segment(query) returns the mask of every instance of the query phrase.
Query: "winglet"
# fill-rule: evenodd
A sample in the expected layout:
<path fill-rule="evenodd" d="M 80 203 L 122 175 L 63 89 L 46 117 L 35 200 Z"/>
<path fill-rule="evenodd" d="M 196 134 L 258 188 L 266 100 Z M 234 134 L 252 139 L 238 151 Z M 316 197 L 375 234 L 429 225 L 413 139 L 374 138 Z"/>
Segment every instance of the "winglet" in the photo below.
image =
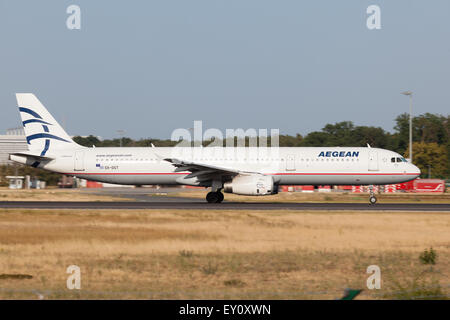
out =
<path fill-rule="evenodd" d="M 161 161 L 161 160 L 165 160 L 164 157 L 163 157 L 156 152 L 155 150 L 156 148 L 152 142 L 151 145 L 151 146 L 156 157 Z"/>

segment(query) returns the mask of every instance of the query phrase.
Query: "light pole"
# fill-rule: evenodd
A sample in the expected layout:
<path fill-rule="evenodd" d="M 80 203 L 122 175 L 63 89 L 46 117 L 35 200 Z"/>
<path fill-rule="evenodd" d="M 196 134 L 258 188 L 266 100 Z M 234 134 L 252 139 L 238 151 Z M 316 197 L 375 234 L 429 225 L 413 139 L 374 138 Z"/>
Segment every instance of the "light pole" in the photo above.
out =
<path fill-rule="evenodd" d="M 409 107 L 409 155 L 410 161 L 411 163 L 413 162 L 413 158 L 412 139 L 412 98 L 413 92 L 411 91 L 406 91 L 401 93 L 404 95 L 409 96 L 410 100 Z"/>
<path fill-rule="evenodd" d="M 122 147 L 122 145 L 123 135 L 125 134 L 125 130 L 117 130 L 118 133 L 120 137 L 120 147 Z"/>

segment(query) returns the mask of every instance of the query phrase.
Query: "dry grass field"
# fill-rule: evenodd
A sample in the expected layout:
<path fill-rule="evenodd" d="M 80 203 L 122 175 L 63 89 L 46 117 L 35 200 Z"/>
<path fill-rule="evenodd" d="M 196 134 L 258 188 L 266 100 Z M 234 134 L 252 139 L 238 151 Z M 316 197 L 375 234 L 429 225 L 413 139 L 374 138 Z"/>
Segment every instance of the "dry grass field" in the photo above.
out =
<path fill-rule="evenodd" d="M 368 203 L 369 195 L 365 193 L 333 192 L 326 193 L 316 192 L 312 193 L 296 192 L 280 192 L 279 194 L 259 197 L 251 196 L 244 196 L 232 194 L 225 194 L 225 201 L 260 202 L 317 202 L 340 203 Z M 450 193 L 445 193 L 388 193 L 376 194 L 379 203 L 450 203 Z M 207 191 L 200 189 L 192 189 L 176 193 L 171 193 L 167 196 L 199 198 L 205 199 Z"/>
<path fill-rule="evenodd" d="M 118 199 L 108 195 L 99 195 L 82 192 L 80 189 L 58 189 L 54 188 L 44 189 L 21 189 L 17 190 L 5 188 L 0 188 L 0 201 L 113 201 Z M 126 201 L 126 199 L 119 199 L 122 201 Z"/>
<path fill-rule="evenodd" d="M 135 210 L 124 211 L 114 210 L 44 210 L 0 209 L 0 299 L 109 299 L 114 298 L 161 299 L 196 298 L 213 299 L 334 299 L 342 296 L 345 287 L 365 289 L 358 299 L 447 298 L 450 292 L 450 213 L 414 212 L 325 212 L 255 211 Z M 382 286 L 380 290 L 366 289 L 367 269 L 368 265 L 377 265 L 381 268 Z M 81 267 L 81 290 L 68 290 L 66 268 L 73 264 Z M 435 266 L 422 264 L 418 256 L 431 246 L 438 254 Z"/>

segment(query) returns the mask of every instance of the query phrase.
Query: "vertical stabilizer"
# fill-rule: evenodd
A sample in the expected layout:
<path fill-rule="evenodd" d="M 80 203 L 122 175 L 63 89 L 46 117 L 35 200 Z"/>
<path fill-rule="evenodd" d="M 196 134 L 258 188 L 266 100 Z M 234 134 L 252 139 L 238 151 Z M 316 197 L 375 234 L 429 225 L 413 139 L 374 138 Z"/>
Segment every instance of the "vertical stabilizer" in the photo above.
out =
<path fill-rule="evenodd" d="M 82 147 L 75 143 L 65 131 L 41 103 L 34 94 L 28 93 L 17 93 L 16 96 L 21 117 L 28 145 L 30 151 L 43 157 L 50 150 L 72 149 Z"/>

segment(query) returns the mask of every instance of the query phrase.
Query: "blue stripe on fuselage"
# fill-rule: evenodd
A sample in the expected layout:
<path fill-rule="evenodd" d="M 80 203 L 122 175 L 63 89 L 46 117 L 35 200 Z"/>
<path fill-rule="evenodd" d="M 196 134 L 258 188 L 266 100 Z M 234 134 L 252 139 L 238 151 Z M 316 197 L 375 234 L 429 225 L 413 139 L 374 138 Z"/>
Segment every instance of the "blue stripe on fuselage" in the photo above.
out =
<path fill-rule="evenodd" d="M 32 164 L 31 165 L 32 167 L 37 168 L 39 166 L 40 162 L 38 161 L 36 161 Z"/>
<path fill-rule="evenodd" d="M 45 155 L 48 150 L 50 146 L 50 139 L 46 139 L 45 141 L 45 145 L 43 150 L 40 155 L 43 156 Z"/>

